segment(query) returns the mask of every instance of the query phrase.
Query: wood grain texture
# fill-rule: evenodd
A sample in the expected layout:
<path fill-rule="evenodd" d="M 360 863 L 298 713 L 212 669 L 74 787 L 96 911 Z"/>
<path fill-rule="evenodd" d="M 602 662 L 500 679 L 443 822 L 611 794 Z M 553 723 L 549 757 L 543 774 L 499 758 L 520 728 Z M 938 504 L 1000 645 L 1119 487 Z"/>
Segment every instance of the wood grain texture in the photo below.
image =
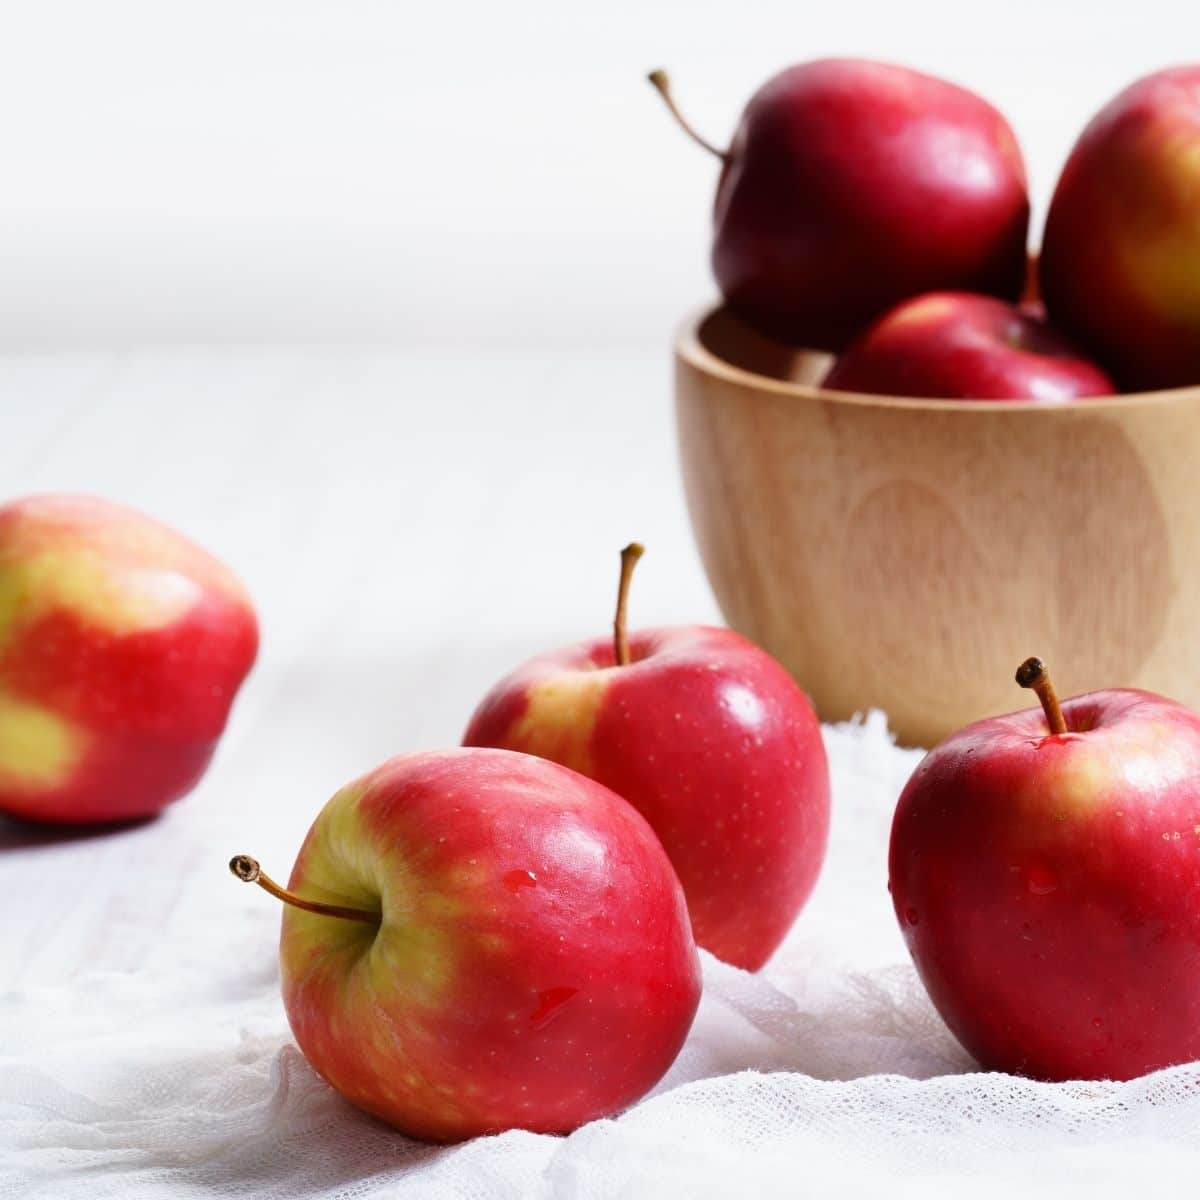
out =
<path fill-rule="evenodd" d="M 839 720 L 881 706 L 904 743 L 928 745 L 970 720 L 1027 706 L 1012 674 L 1024 657 L 1035 653 L 1047 659 L 1063 696 L 1102 686 L 1144 686 L 1200 708 L 1200 387 L 1053 407 L 1025 402 L 953 402 L 857 396 L 821 391 L 812 384 L 826 365 L 814 355 L 766 346 L 717 309 L 687 321 L 676 346 L 676 411 L 683 474 L 692 523 L 710 581 L 728 622 L 778 656 L 811 694 L 823 720 Z"/>

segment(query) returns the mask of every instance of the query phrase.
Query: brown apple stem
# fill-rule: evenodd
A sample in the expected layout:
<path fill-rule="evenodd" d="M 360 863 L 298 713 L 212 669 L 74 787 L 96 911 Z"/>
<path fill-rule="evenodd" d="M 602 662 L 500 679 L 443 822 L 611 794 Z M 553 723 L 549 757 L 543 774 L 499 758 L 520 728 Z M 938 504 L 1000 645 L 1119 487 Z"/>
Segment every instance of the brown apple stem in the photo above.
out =
<path fill-rule="evenodd" d="M 630 653 L 627 630 L 627 600 L 634 567 L 644 552 L 644 547 L 639 543 L 634 542 L 626 546 L 620 553 L 621 565 L 616 611 L 613 625 L 614 635 L 614 653 L 616 665 L 625 666 L 630 663 Z"/>
<path fill-rule="evenodd" d="M 260 865 L 256 859 L 246 855 L 236 855 L 230 860 L 229 867 L 232 873 L 245 882 L 255 883 L 272 896 L 290 905 L 312 913 L 378 925 L 382 918 L 380 913 L 350 907 L 326 904 L 305 899 L 283 888 L 261 871 Z"/>
<path fill-rule="evenodd" d="M 721 150 L 698 133 L 683 115 L 674 98 L 668 74 L 665 70 L 657 69 L 649 73 L 648 80 L 660 94 L 671 113 L 683 131 L 695 142 L 703 148 L 723 161 L 727 161 L 728 153 Z"/>
<path fill-rule="evenodd" d="M 1069 732 L 1058 699 L 1045 664 L 1037 656 L 1028 658 L 1016 671 L 1016 681 L 1021 687 L 1033 689 L 1041 703 L 1051 734 L 1056 735 Z"/>

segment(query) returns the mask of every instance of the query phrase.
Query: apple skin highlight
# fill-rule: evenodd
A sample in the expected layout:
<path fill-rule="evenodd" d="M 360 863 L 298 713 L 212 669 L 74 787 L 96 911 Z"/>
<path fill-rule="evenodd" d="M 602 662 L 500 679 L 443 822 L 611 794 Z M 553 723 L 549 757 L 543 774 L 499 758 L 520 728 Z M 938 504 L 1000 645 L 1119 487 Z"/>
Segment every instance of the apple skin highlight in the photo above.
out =
<path fill-rule="evenodd" d="M 1107 690 L 1076 697 L 1061 704 L 1067 733 L 1050 735 L 1042 711 L 1033 709 L 974 723 L 944 740 L 920 764 L 900 798 L 892 830 L 889 871 L 895 914 L 929 995 L 954 1034 L 983 1067 L 1048 1080 L 1127 1079 L 1200 1057 L 1200 716 L 1172 701 L 1139 690 Z"/>
<path fill-rule="evenodd" d="M 218 560 L 174 531 L 122 505 L 91 497 L 45 494 L 0 506 L 0 812 L 27 820 L 58 823 L 112 822 L 149 816 L 189 791 L 201 777 L 215 750 L 237 692 L 257 656 L 258 632 L 254 609 L 242 585 Z"/>
<path fill-rule="evenodd" d="M 683 884 L 697 943 L 728 962 L 753 971 L 764 964 L 788 932 L 815 885 L 826 852 L 830 800 L 828 767 L 819 724 L 803 691 L 774 659 L 737 633 L 724 629 L 695 626 L 644 630 L 630 634 L 631 663 L 617 667 L 612 641 L 598 638 L 535 658 L 500 681 L 478 706 L 463 743 L 523 751 L 560 762 L 614 790 L 644 815 L 662 842 Z"/>
<path fill-rule="evenodd" d="M 291 875 L 290 890 L 307 898 L 379 912 L 377 927 L 285 907 L 280 948 L 283 997 L 295 1038 L 311 1064 L 346 1099 L 414 1137 L 447 1142 L 512 1128 L 561 1133 L 624 1109 L 647 1092 L 672 1064 L 691 1026 L 700 996 L 700 969 L 679 883 L 653 831 L 631 807 L 600 785 L 553 763 L 501 750 L 461 749 L 396 757 L 335 794 L 311 827 Z"/>

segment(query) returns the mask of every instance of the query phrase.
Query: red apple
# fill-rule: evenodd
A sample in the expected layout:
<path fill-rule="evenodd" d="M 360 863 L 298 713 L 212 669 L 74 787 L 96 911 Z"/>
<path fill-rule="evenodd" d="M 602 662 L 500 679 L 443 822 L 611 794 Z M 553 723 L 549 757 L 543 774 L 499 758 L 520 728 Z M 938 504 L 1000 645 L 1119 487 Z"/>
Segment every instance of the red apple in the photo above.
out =
<path fill-rule="evenodd" d="M 829 822 L 829 774 L 818 722 L 804 693 L 774 659 L 739 635 L 725 629 L 691 626 L 624 633 L 624 601 L 630 572 L 641 547 L 625 550 L 615 640 L 586 641 L 533 659 L 500 681 L 478 706 L 464 737 L 465 745 L 506 747 L 552 759 L 603 783 L 635 806 L 657 832 L 683 884 L 697 942 L 724 960 L 747 969 L 759 968 L 782 941 L 813 888 L 824 856 Z"/>
<path fill-rule="evenodd" d="M 678 880 L 651 828 L 628 804 L 590 779 L 530 756 L 490 750 L 453 750 L 396 757 L 337 793 L 318 816 L 302 846 L 286 893 L 262 876 L 255 861 L 240 855 L 229 864 L 242 879 L 256 880 L 285 901 L 280 950 L 283 998 L 296 1041 L 314 1068 L 349 1101 L 415 1137 L 443 1142 L 513 1128 L 560 1133 L 619 1111 L 648 1092 L 675 1059 L 692 1022 L 700 994 L 699 965 Z"/>
<path fill-rule="evenodd" d="M 210 761 L 238 688 L 257 656 L 257 624 L 252 604 L 238 580 L 216 559 L 175 532 L 128 508 L 96 498 L 47 494 L 0 506 L 0 812 L 37 821 L 63 823 L 118 821 L 151 815 L 193 788 Z"/>
<path fill-rule="evenodd" d="M 930 398 L 1061 401 L 1112 394 L 1114 388 L 1107 375 L 1033 313 L 992 297 L 967 293 L 937 292 L 906 300 L 873 323 L 837 360 L 821 386 L 851 392 Z"/>
<path fill-rule="evenodd" d="M 828 59 L 791 67 L 771 79 L 750 99 L 728 152 L 712 149 L 724 160 L 715 205 L 714 273 L 731 310 L 762 333 L 792 344 L 840 349 L 872 319 L 909 296 L 933 290 L 962 289 L 1017 299 L 1025 276 L 1029 207 L 1024 166 L 1013 132 L 1001 114 L 978 96 L 948 82 L 896 66 L 853 59 Z M 656 71 L 650 79 L 665 93 L 666 76 Z"/>
<path fill-rule="evenodd" d="M 1083 131 L 1060 177 L 1048 215 L 1040 264 L 1041 290 L 1053 321 L 1103 361 L 1128 391 L 1200 384 L 1200 151 L 1200 64 L 1158 72 L 1133 84 L 1104 107 Z"/>
<path fill-rule="evenodd" d="M 1082 695 L 1058 705 L 1039 659 L 1023 664 L 1017 680 L 1038 690 L 1045 707 L 977 722 L 943 740 L 920 764 L 900 798 L 891 835 L 890 884 L 897 918 L 929 995 L 952 1031 L 984 1067 L 1050 1080 L 1086 1078 L 1126 1079 L 1200 1057 L 1200 716 L 1174 702 L 1142 691 L 1115 689 Z"/>

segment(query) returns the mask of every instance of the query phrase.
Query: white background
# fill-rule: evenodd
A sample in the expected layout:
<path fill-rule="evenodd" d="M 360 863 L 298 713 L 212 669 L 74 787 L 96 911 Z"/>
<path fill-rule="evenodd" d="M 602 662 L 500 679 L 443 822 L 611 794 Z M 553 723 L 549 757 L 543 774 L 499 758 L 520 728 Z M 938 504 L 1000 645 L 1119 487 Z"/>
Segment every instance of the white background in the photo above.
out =
<path fill-rule="evenodd" d="M 208 0 L 204 3 L 155 0 L 8 0 L 0 29 L 0 346 L 164 342 L 369 341 L 442 346 L 663 345 L 680 313 L 708 295 L 707 230 L 715 163 L 676 133 L 642 76 L 650 66 L 670 67 L 687 111 L 717 141 L 727 137 L 746 98 L 769 73 L 793 61 L 830 53 L 885 57 L 943 74 L 980 91 L 1007 112 L 1025 146 L 1040 212 L 1062 158 L 1087 116 L 1125 81 L 1197 50 L 1200 14 L 1189 0 L 1015 0 L 985 4 L 964 0 L 725 0 L 621 0 L 584 4 L 561 0 Z"/>

